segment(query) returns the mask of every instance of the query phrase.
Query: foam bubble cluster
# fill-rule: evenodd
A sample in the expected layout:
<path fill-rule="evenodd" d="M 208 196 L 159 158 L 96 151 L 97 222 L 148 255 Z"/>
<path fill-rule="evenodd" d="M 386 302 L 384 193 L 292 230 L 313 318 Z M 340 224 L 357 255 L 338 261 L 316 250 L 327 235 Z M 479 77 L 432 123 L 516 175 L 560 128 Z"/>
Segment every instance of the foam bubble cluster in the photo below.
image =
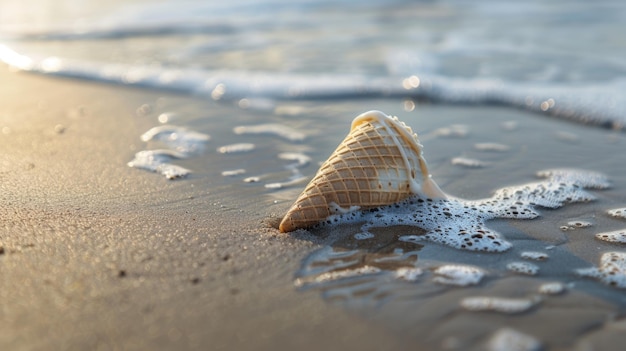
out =
<path fill-rule="evenodd" d="M 368 274 L 375 274 L 381 272 L 380 268 L 368 266 L 364 266 L 353 269 L 326 272 L 315 277 L 315 279 L 311 282 L 320 283 L 329 281 L 333 281 L 345 278 L 360 276 Z M 305 284 L 303 280 L 296 281 L 296 286 Z"/>
<path fill-rule="evenodd" d="M 536 298 L 508 298 L 484 296 L 479 296 L 477 297 L 470 297 L 462 299 L 460 303 L 461 307 L 462 307 L 469 311 L 488 311 L 511 314 L 521 313 L 527 311 L 540 301 Z"/>
<path fill-rule="evenodd" d="M 565 285 L 563 283 L 559 282 L 549 282 L 541 285 L 538 290 L 540 294 L 549 295 L 557 295 L 563 293 L 566 289 Z"/>
<path fill-rule="evenodd" d="M 621 229 L 623 230 L 618 230 L 609 232 L 605 232 L 596 234 L 595 236 L 597 239 L 609 242 L 622 244 L 626 244 L 626 229 Z"/>
<path fill-rule="evenodd" d="M 496 191 L 491 198 L 473 201 L 458 199 L 428 199 L 416 195 L 396 204 L 364 211 L 353 211 L 331 215 L 321 226 L 339 223 L 354 223 L 365 222 L 356 237 L 363 238 L 372 238 L 369 228 L 392 226 L 415 226 L 427 231 L 422 235 L 401 235 L 399 241 L 420 243 L 426 240 L 464 250 L 494 252 L 502 252 L 511 248 L 511 243 L 507 241 L 497 232 L 486 227 L 486 221 L 497 218 L 530 219 L 540 216 L 539 208 L 558 208 L 567 203 L 591 201 L 596 198 L 584 188 L 603 189 L 610 185 L 605 176 L 596 172 L 568 169 L 543 170 L 537 174 L 545 180 L 519 186 L 506 187 Z"/>
<path fill-rule="evenodd" d="M 465 138 L 469 133 L 469 127 L 466 125 L 458 124 L 454 124 L 448 127 L 443 127 L 438 129 L 433 132 L 435 136 L 442 137 Z"/>
<path fill-rule="evenodd" d="M 464 167 L 471 168 L 480 168 L 484 167 L 488 165 L 486 162 L 476 159 L 464 157 L 454 157 L 451 161 L 452 164 Z"/>
<path fill-rule="evenodd" d="M 168 147 L 168 149 L 143 150 L 136 153 L 134 159 L 126 164 L 130 167 L 147 170 L 164 175 L 168 179 L 174 179 L 187 176 L 191 171 L 183 167 L 170 163 L 177 159 L 187 158 L 195 154 L 199 154 L 205 149 L 205 145 L 210 139 L 209 135 L 201 133 L 182 127 L 171 125 L 161 125 L 150 129 L 140 136 L 143 142 L 158 142 Z"/>
<path fill-rule="evenodd" d="M 395 278 L 411 282 L 413 282 L 419 279 L 419 277 L 423 274 L 423 270 L 417 267 L 402 267 L 395 270 Z"/>
<path fill-rule="evenodd" d="M 509 146 L 504 144 L 489 142 L 485 142 L 487 143 L 478 143 L 474 144 L 474 148 L 477 150 L 481 151 L 498 152 L 504 152 L 510 150 Z"/>
<path fill-rule="evenodd" d="M 526 262 L 512 262 L 506 265 L 508 270 L 517 273 L 527 275 L 536 275 L 539 271 L 539 267 L 533 264 Z"/>
<path fill-rule="evenodd" d="M 448 285 L 463 286 L 475 285 L 479 283 L 485 274 L 483 270 L 477 267 L 466 265 L 454 265 L 450 264 L 441 266 L 434 270 L 435 277 L 433 279 L 435 282 Z"/>
<path fill-rule="evenodd" d="M 624 208 L 619 208 L 608 210 L 607 213 L 612 216 L 618 218 L 622 218 L 626 219 L 626 207 Z"/>
<path fill-rule="evenodd" d="M 182 153 L 170 150 L 162 149 L 156 150 L 144 150 L 136 153 L 134 159 L 127 163 L 129 167 L 131 167 L 146 170 L 164 175 L 168 179 L 174 179 L 187 176 L 191 171 L 182 167 L 171 163 L 172 160 L 180 159 L 186 157 L 186 155 Z"/>
<path fill-rule="evenodd" d="M 145 142 L 152 141 L 158 141 L 162 142 L 172 149 L 173 149 L 179 152 L 189 154 L 203 152 L 206 142 L 210 140 L 210 136 L 206 134 L 194 131 L 183 127 L 171 125 L 162 125 L 151 128 L 141 136 L 141 140 Z"/>
<path fill-rule="evenodd" d="M 254 150 L 256 146 L 254 144 L 250 143 L 234 143 L 236 144 L 231 144 L 222 146 L 217 148 L 217 152 L 221 153 L 222 154 L 243 153 L 248 152 Z"/>
<path fill-rule="evenodd" d="M 487 346 L 487 351 L 538 351 L 542 349 L 541 342 L 534 337 L 523 333 L 509 327 L 497 330 L 488 341 Z"/>
<path fill-rule="evenodd" d="M 573 220 L 575 221 L 571 221 L 567 222 L 567 225 L 561 226 L 560 229 L 564 231 L 574 230 L 576 229 L 592 227 L 595 224 L 591 221 L 583 220 Z"/>
<path fill-rule="evenodd" d="M 222 176 L 229 177 L 231 177 L 244 174 L 246 173 L 246 170 L 244 169 L 235 169 L 231 170 L 221 171 Z"/>
<path fill-rule="evenodd" d="M 599 267 L 594 267 L 582 269 L 578 269 L 577 273 L 582 276 L 595 278 L 608 285 L 620 288 L 626 288 L 626 253 L 620 252 L 606 252 L 601 257 Z"/>
<path fill-rule="evenodd" d="M 306 139 L 306 134 L 299 131 L 286 125 L 270 123 L 271 124 L 266 124 L 243 126 L 238 126 L 233 129 L 234 133 L 238 135 L 254 135 L 265 134 L 277 136 L 293 142 L 298 142 L 302 141 Z"/>
<path fill-rule="evenodd" d="M 594 196 L 585 189 L 603 189 L 609 186 L 607 178 L 596 172 L 558 169 L 539 172 L 543 180 L 527 184 L 499 189 L 490 198 L 470 201 L 455 198 L 435 199 L 414 196 L 395 204 L 367 210 L 356 208 L 336 210 L 321 226 L 352 223 L 360 226 L 356 233 L 338 238 L 336 244 L 318 250 L 305 259 L 296 276 L 296 286 L 303 289 L 312 288 L 321 289 L 327 298 L 354 299 L 378 303 L 396 294 L 395 290 L 419 282 L 419 294 L 478 285 L 487 277 L 509 276 L 516 274 L 535 276 L 539 273 L 541 263 L 551 257 L 543 250 L 514 253 L 518 259 L 504 261 L 498 256 L 494 256 L 496 268 L 478 267 L 456 262 L 440 262 L 440 258 L 433 259 L 434 251 L 425 252 L 423 257 L 419 257 L 425 242 L 432 242 L 463 250 L 494 252 L 506 251 L 513 246 L 501 234 L 486 227 L 487 221 L 497 218 L 530 219 L 539 216 L 541 208 L 556 208 L 568 203 L 595 200 Z M 545 300 L 564 293 L 570 286 L 561 282 L 547 281 L 526 297 L 511 297 L 487 295 L 461 298 L 458 305 L 467 312 L 479 311 L 506 314 L 525 313 Z M 600 266 L 577 270 L 578 275 L 591 277 L 616 287 L 626 288 L 626 253 L 612 252 L 602 257 Z M 377 232 L 374 227 L 397 226 L 391 231 Z M 513 335 L 501 335 L 494 341 L 495 345 Z M 529 339 L 529 350 L 538 345 Z M 417 231 L 407 227 L 418 227 Z M 547 246 L 546 251 L 555 247 Z"/>
<path fill-rule="evenodd" d="M 520 254 L 521 258 L 530 260 L 539 261 L 543 261 L 549 258 L 549 257 L 546 253 L 533 251 L 525 251 Z"/>

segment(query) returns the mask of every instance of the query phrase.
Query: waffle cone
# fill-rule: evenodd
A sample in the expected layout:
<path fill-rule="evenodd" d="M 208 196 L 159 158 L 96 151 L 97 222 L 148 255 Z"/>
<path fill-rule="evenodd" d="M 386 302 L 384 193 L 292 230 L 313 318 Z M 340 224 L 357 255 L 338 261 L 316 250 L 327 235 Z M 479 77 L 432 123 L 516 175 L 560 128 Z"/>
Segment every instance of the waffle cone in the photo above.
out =
<path fill-rule="evenodd" d="M 322 165 L 315 176 L 306 187 L 281 222 L 279 228 L 281 232 L 289 232 L 297 229 L 310 227 L 324 220 L 332 214 L 373 208 L 391 204 L 402 200 L 414 194 L 418 194 L 432 198 L 446 198 L 444 194 L 430 177 L 426 163 L 422 156 L 422 148 L 415 134 L 403 123 L 378 111 L 370 111 L 359 116 L 353 121 L 350 132 L 333 153 Z"/>

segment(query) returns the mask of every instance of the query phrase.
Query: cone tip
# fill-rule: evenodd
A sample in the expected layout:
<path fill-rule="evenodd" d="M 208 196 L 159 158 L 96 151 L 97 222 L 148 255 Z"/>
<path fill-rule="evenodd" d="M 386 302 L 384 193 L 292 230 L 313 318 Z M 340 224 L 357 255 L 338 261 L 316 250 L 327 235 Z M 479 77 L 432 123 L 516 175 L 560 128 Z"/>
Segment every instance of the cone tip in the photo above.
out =
<path fill-rule="evenodd" d="M 283 233 L 287 233 L 292 231 L 295 229 L 290 225 L 290 221 L 288 220 L 288 216 L 286 215 L 282 220 L 279 225 L 279 232 Z"/>

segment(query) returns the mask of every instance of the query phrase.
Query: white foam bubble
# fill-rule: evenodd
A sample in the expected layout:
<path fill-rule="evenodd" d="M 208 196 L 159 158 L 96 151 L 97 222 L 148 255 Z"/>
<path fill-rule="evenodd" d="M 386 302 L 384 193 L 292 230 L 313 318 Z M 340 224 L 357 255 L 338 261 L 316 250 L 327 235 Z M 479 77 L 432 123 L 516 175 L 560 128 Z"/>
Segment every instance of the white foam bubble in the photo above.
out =
<path fill-rule="evenodd" d="M 294 161 L 296 162 L 291 166 L 287 168 L 293 167 L 297 168 L 306 166 L 307 165 L 311 162 L 311 157 L 305 154 L 296 152 L 285 152 L 278 154 L 278 156 L 281 160 Z"/>
<path fill-rule="evenodd" d="M 497 330 L 487 342 L 487 351 L 538 351 L 542 349 L 541 342 L 533 336 L 525 334 L 512 328 L 505 327 Z"/>
<path fill-rule="evenodd" d="M 512 262 L 506 265 L 507 269 L 508 270 L 517 273 L 527 275 L 536 275 L 539 271 L 539 267 L 535 265 L 528 262 Z"/>
<path fill-rule="evenodd" d="M 593 223 L 589 221 L 584 221 L 580 220 L 582 221 L 571 221 L 567 223 L 569 226 L 579 228 L 584 228 L 593 226 Z"/>
<path fill-rule="evenodd" d="M 234 133 L 239 135 L 244 134 L 252 135 L 265 134 L 277 136 L 288 140 L 293 142 L 297 142 L 302 141 L 306 139 L 306 134 L 295 129 L 285 125 L 279 124 L 269 123 L 271 124 L 265 124 L 245 126 L 238 126 L 233 129 Z"/>
<path fill-rule="evenodd" d="M 463 157 L 455 157 L 451 159 L 451 163 L 454 165 L 461 166 L 469 168 L 480 168 L 484 167 L 488 165 L 488 163 L 480 160 L 471 158 Z"/>
<path fill-rule="evenodd" d="M 370 239 L 375 237 L 375 235 L 371 233 L 367 232 L 363 232 L 365 233 L 358 233 L 354 235 L 354 238 L 358 240 L 365 240 Z"/>
<path fill-rule="evenodd" d="M 583 220 L 571 220 L 573 221 L 568 221 L 566 225 L 565 226 L 561 226 L 560 229 L 565 231 L 577 229 L 582 228 L 586 228 L 591 227 L 595 224 L 591 221 Z"/>
<path fill-rule="evenodd" d="M 162 125 L 151 128 L 141 136 L 141 140 L 145 142 L 156 140 L 162 142 L 171 148 L 183 153 L 198 153 L 203 151 L 206 143 L 211 137 L 207 134 L 201 133 L 182 127 L 171 125 Z"/>
<path fill-rule="evenodd" d="M 566 289 L 565 285 L 563 283 L 559 282 L 549 282 L 541 285 L 538 289 L 539 293 L 546 295 L 557 295 L 563 293 Z"/>
<path fill-rule="evenodd" d="M 524 259 L 532 260 L 537 261 L 543 261 L 549 258 L 548 254 L 542 252 L 530 251 L 525 251 L 520 254 L 520 257 Z"/>
<path fill-rule="evenodd" d="M 268 183 L 263 186 L 267 189 L 280 189 L 300 184 L 308 180 L 309 178 L 301 173 L 300 169 L 308 165 L 311 161 L 310 157 L 302 153 L 296 152 L 284 152 L 278 154 L 278 158 L 289 161 L 295 161 L 291 163 L 286 165 L 285 164 L 285 169 L 290 170 L 292 174 L 286 180 L 275 182 Z"/>
<path fill-rule="evenodd" d="M 469 128 L 467 125 L 455 124 L 450 126 L 437 129 L 433 132 L 435 136 L 442 137 L 447 137 L 462 138 L 466 137 L 469 133 Z"/>
<path fill-rule="evenodd" d="M 183 167 L 170 163 L 172 160 L 191 157 L 204 151 L 206 142 L 210 141 L 210 136 L 206 134 L 201 133 L 182 127 L 171 125 L 161 125 L 150 129 L 140 137 L 143 142 L 157 141 L 166 145 L 169 149 L 147 150 L 141 151 L 136 153 L 134 159 L 129 162 L 127 166 L 159 173 L 170 179 L 174 179 L 187 176 L 191 171 Z"/>
<path fill-rule="evenodd" d="M 510 150 L 510 148 L 508 145 L 497 143 L 491 142 L 488 142 L 484 143 L 478 143 L 474 144 L 474 148 L 480 151 L 500 152 L 504 152 Z"/>
<path fill-rule="evenodd" d="M 504 251 L 510 248 L 511 244 L 500 237 L 498 233 L 484 226 L 485 215 L 479 209 L 455 200 L 436 200 L 416 198 L 412 198 L 393 206 L 387 207 L 380 211 L 371 219 L 371 226 L 406 225 L 414 225 L 427 230 L 425 235 L 407 235 L 399 237 L 399 241 L 421 243 L 424 239 L 461 249 L 476 251 L 486 251 L 495 252 Z"/>
<path fill-rule="evenodd" d="M 583 188 L 587 187 L 601 189 L 608 186 L 608 180 L 598 173 L 579 170 L 549 170 L 538 173 L 548 179 L 524 185 L 504 188 L 496 191 L 493 197 L 484 200 L 468 201 L 460 199 L 425 199 L 416 195 L 396 204 L 368 210 L 333 215 L 320 225 L 332 225 L 336 223 L 352 223 L 365 222 L 360 231 L 366 233 L 373 227 L 381 227 L 398 225 L 413 226 L 426 230 L 424 235 L 404 235 L 399 237 L 399 241 L 421 243 L 426 240 L 461 249 L 476 251 L 501 252 L 510 248 L 511 244 L 495 231 L 487 228 L 485 222 L 491 219 L 498 218 L 530 219 L 539 216 L 538 207 L 556 208 L 571 202 L 590 201 L 596 198 Z"/>
<path fill-rule="evenodd" d="M 585 170 L 562 168 L 558 168 L 556 169 L 550 169 L 537 172 L 537 177 L 548 178 L 555 182 L 562 182 L 575 184 L 583 188 L 598 189 L 605 189 L 610 187 L 611 185 L 607 177 L 603 173 Z"/>
<path fill-rule="evenodd" d="M 229 170 L 221 172 L 222 176 L 229 177 L 245 174 L 246 173 L 245 169 L 235 169 L 233 170 Z"/>
<path fill-rule="evenodd" d="M 361 208 L 358 206 L 351 206 L 348 208 L 344 208 L 340 206 L 336 203 L 331 201 L 328 205 L 331 212 L 332 213 L 338 213 L 345 214 L 350 213 L 356 211 L 357 211 Z"/>
<path fill-rule="evenodd" d="M 485 274 L 483 270 L 475 266 L 463 265 L 454 265 L 453 264 L 440 266 L 432 272 L 436 275 L 433 279 L 435 282 L 447 285 L 462 286 L 476 285 L 480 282 Z"/>
<path fill-rule="evenodd" d="M 145 150 L 136 153 L 134 159 L 127 163 L 129 167 L 131 167 L 146 170 L 164 175 L 168 179 L 174 179 L 187 176 L 191 171 L 187 169 L 170 163 L 171 160 L 185 158 L 185 154 L 171 150 Z"/>
<path fill-rule="evenodd" d="M 615 243 L 626 244 L 626 229 L 623 229 L 619 230 L 608 232 L 599 233 L 595 235 L 596 238 L 603 241 Z"/>
<path fill-rule="evenodd" d="M 512 314 L 521 313 L 527 311 L 537 304 L 540 300 L 536 298 L 508 298 L 484 296 L 478 296 L 476 297 L 471 297 L 463 298 L 460 303 L 461 307 L 462 307 L 469 311 L 490 311 L 508 314 Z"/>
<path fill-rule="evenodd" d="M 566 203 L 577 202 L 584 202 L 596 200 L 595 196 L 584 190 L 584 188 L 599 189 L 609 188 L 610 184 L 605 176 L 597 172 L 587 171 L 572 169 L 552 169 L 538 172 L 537 176 L 547 178 L 545 181 L 519 186 L 508 187 L 498 190 L 494 196 L 494 199 L 507 202 L 513 199 L 517 200 L 523 208 L 538 206 L 549 208 L 556 208 L 560 207 Z M 514 218 L 518 215 L 513 212 Z"/>
<path fill-rule="evenodd" d="M 184 177 L 191 173 L 191 171 L 183 167 L 177 165 L 171 164 L 162 164 L 157 167 L 156 172 L 163 175 L 168 179 L 173 180 L 171 179 L 176 179 Z"/>
<path fill-rule="evenodd" d="M 345 269 L 336 271 L 332 271 L 323 273 L 316 276 L 311 279 L 300 278 L 295 281 L 295 285 L 299 287 L 305 285 L 305 284 L 320 283 L 342 279 L 370 274 L 376 274 L 382 272 L 378 267 L 366 266 L 359 267 L 354 269 Z"/>
<path fill-rule="evenodd" d="M 606 252 L 601 257 L 599 267 L 593 267 L 575 270 L 579 275 L 588 277 L 595 278 L 608 285 L 623 289 L 626 288 L 626 253 L 620 252 Z"/>
<path fill-rule="evenodd" d="M 608 210 L 607 213 L 612 216 L 618 218 L 625 218 L 626 220 L 626 207 L 622 208 L 617 208 Z"/>
<path fill-rule="evenodd" d="M 217 150 L 219 153 L 223 154 L 242 153 L 249 152 L 255 149 L 255 145 L 251 143 L 234 143 L 236 144 L 231 144 L 219 147 Z"/>
<path fill-rule="evenodd" d="M 419 268 L 415 267 L 402 267 L 397 269 L 396 269 L 394 273 L 395 278 L 398 279 L 410 282 L 414 282 L 418 280 L 421 275 L 423 274 L 423 270 Z"/>

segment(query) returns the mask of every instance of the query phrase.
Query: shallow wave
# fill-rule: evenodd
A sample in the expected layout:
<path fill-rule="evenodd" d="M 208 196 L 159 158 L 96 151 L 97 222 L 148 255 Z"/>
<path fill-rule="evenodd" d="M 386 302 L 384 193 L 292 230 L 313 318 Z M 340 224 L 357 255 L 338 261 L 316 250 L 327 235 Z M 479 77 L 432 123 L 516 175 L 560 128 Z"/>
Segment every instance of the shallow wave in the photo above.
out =
<path fill-rule="evenodd" d="M 403 76 L 377 76 L 329 74 L 325 75 L 171 68 L 159 66 L 144 66 L 83 61 L 56 57 L 36 58 L 23 55 L 0 43 L 0 60 L 15 69 L 40 74 L 89 80 L 98 82 L 166 90 L 189 94 L 210 96 L 217 100 L 234 100 L 246 98 L 263 98 L 279 100 L 343 99 L 348 98 L 405 98 L 444 104 L 502 106 L 525 110 L 543 115 L 561 118 L 585 124 L 618 130 L 626 130 L 626 96 L 621 92 L 626 91 L 626 79 L 620 78 L 605 82 L 590 82 L 586 84 L 544 83 L 517 82 L 493 79 L 452 78 L 434 74 Z"/>
<path fill-rule="evenodd" d="M 144 25 L 128 26 L 120 28 L 107 28 L 80 30 L 54 30 L 37 32 L 15 33 L 11 35 L 14 40 L 21 40 L 30 41 L 34 40 L 47 41 L 68 41 L 87 40 L 118 39 L 140 37 L 161 37 L 171 35 L 210 34 L 226 34 L 235 32 L 237 29 L 233 26 L 226 23 L 173 23 L 169 24 L 157 23 L 152 25 Z"/>

